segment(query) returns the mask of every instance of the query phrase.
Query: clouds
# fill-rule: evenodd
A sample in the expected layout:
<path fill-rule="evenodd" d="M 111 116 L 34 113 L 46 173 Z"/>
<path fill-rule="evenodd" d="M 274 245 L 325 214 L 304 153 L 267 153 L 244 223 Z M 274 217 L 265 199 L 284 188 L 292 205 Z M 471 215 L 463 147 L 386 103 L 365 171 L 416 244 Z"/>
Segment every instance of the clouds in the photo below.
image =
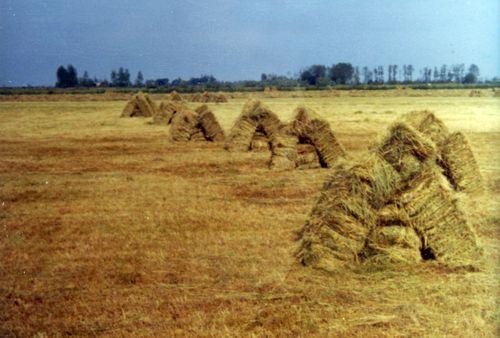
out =
<path fill-rule="evenodd" d="M 262 72 L 287 73 L 313 63 L 329 64 L 347 60 L 360 65 L 413 63 L 416 67 L 463 62 L 480 64 L 483 74 L 498 75 L 498 3 L 494 1 L 477 1 L 470 3 L 450 1 L 327 1 L 243 1 L 229 0 L 207 1 L 169 1 L 153 0 L 140 2 L 127 0 L 51 1 L 0 0 L 0 84 L 53 84 L 55 68 L 60 64 L 73 63 L 80 71 L 87 70 L 93 75 L 101 77 L 109 76 L 109 71 L 119 66 L 129 67 L 134 75 L 140 68 L 147 77 L 188 77 L 210 73 L 221 79 L 228 80 L 258 78 Z"/>

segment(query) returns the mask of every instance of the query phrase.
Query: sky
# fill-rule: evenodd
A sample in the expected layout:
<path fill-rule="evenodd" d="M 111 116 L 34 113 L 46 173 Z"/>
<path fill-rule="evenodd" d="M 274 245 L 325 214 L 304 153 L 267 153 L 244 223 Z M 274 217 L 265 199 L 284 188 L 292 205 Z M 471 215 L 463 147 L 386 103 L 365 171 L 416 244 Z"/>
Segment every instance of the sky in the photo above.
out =
<path fill-rule="evenodd" d="M 140 69 L 146 79 L 181 77 L 185 79 L 210 73 L 220 80 L 259 79 L 261 73 L 272 73 L 292 76 L 311 64 L 331 65 L 339 62 L 349 62 L 360 67 L 395 64 L 413 64 L 415 68 L 463 63 L 467 65 L 474 63 L 480 67 L 481 75 L 489 78 L 500 75 L 500 0 L 494 0 L 349 0 L 252 0 L 105 0 L 0 0 L 0 86 L 54 85 L 56 68 L 60 65 L 73 64 L 81 75 L 86 69 L 91 77 L 108 78 L 111 70 L 122 66 L 129 69 L 134 79 Z"/>

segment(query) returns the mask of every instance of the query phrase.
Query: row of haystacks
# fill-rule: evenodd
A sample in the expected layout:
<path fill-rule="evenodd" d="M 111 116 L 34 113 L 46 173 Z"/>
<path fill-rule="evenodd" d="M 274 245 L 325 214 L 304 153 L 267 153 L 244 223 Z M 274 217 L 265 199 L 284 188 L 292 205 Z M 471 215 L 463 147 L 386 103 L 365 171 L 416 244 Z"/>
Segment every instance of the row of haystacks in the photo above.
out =
<path fill-rule="evenodd" d="M 181 101 L 173 101 L 175 100 L 164 101 L 157 107 L 147 94 L 138 93 L 127 103 L 122 113 L 121 117 L 153 117 L 152 124 L 171 125 L 169 132 L 170 139 L 174 141 L 214 141 L 219 142 L 224 140 L 224 132 L 212 111 L 205 105 L 200 106 L 193 112 Z"/>
<path fill-rule="evenodd" d="M 472 152 L 464 136 L 460 133 L 449 134 L 443 123 L 430 112 L 409 113 L 391 126 L 388 134 L 382 141 L 373 156 L 362 163 L 341 162 L 334 168 L 332 176 L 325 184 L 308 220 L 299 234 L 298 258 L 302 264 L 330 271 L 365 261 L 383 265 L 416 263 L 426 260 L 435 260 L 453 267 L 479 268 L 481 262 L 482 250 L 462 202 L 464 192 L 475 196 L 482 191 L 481 176 Z"/>
<path fill-rule="evenodd" d="M 192 95 L 191 100 L 191 102 L 210 103 L 221 103 L 228 102 L 228 98 L 226 94 L 222 93 L 210 93 L 205 91 L 205 92 Z"/>
<path fill-rule="evenodd" d="M 232 151 L 244 151 L 266 149 L 271 151 L 270 168 L 279 170 L 296 168 L 331 167 L 341 158 L 345 157 L 345 151 L 337 140 L 328 123 L 316 115 L 312 110 L 302 107 L 297 108 L 294 120 L 288 124 L 281 122 L 277 115 L 273 112 L 259 100 L 250 100 L 244 106 L 242 112 L 233 126 L 226 140 L 225 149 Z"/>

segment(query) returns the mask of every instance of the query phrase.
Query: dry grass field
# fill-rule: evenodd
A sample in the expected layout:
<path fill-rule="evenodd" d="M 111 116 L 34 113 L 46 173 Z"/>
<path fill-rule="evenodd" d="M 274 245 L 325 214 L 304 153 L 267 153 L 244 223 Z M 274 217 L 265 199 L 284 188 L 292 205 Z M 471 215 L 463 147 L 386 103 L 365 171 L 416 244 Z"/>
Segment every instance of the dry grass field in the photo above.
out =
<path fill-rule="evenodd" d="M 327 120 L 349 154 L 356 158 L 364 157 L 397 115 L 422 108 L 434 111 L 452 131 L 461 130 L 468 136 L 489 190 L 474 212 L 474 217 L 483 221 L 477 230 L 486 254 L 486 264 L 480 272 L 452 271 L 430 262 L 393 269 L 379 269 L 368 266 L 358 266 L 339 274 L 329 274 L 299 265 L 294 257 L 296 233 L 302 226 L 330 170 L 316 169 L 277 172 L 267 170 L 268 152 L 230 153 L 223 150 L 221 144 L 207 143 L 174 144 L 167 140 L 167 127 L 150 124 L 147 118 L 119 118 L 126 101 L 0 102 L 0 336 L 232 336 L 442 336 L 498 337 L 500 333 L 500 244 L 500 162 L 497 155 L 500 148 L 500 97 L 378 96 L 369 97 L 264 98 L 265 103 L 284 120 L 288 120 L 299 103 L 311 107 Z M 209 104 L 227 132 L 237 118 L 246 99 L 237 98 L 221 104 Z"/>

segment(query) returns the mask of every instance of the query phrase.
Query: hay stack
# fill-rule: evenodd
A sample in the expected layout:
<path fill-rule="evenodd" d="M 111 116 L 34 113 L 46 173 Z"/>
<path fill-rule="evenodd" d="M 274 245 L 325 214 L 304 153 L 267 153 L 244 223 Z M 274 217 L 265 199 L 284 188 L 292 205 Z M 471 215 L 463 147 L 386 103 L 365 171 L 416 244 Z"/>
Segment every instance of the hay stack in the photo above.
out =
<path fill-rule="evenodd" d="M 258 100 L 250 100 L 245 104 L 239 117 L 233 126 L 226 140 L 225 149 L 230 150 L 235 150 L 246 151 L 252 149 L 252 141 L 255 135 L 256 137 L 262 140 L 261 143 L 269 143 L 269 140 L 275 132 L 279 130 L 283 127 L 278 117 Z"/>
<path fill-rule="evenodd" d="M 335 168 L 332 176 L 322 189 L 321 194 L 311 212 L 308 220 L 299 234 L 300 238 L 299 247 L 297 254 L 299 260 L 302 264 L 330 271 L 335 271 L 340 267 L 358 262 L 358 255 L 364 247 L 366 237 L 376 223 L 376 214 L 368 202 L 372 193 L 372 189 L 366 178 L 369 174 L 366 167 L 357 165 L 350 165 L 346 162 L 342 162 Z"/>
<path fill-rule="evenodd" d="M 484 190 L 481 174 L 473 153 L 467 140 L 463 134 L 459 132 L 455 132 L 448 137 L 442 144 L 441 151 L 442 160 L 441 163 L 445 170 L 446 175 L 455 189 L 459 191 L 463 191 L 469 193 L 480 193 Z"/>
<path fill-rule="evenodd" d="M 155 115 L 157 111 L 156 105 L 148 95 L 141 92 L 137 93 L 139 94 L 134 95 L 130 101 L 126 105 L 120 117 L 150 117 Z"/>
<path fill-rule="evenodd" d="M 465 189 L 475 190 L 475 183 L 473 179 L 477 166 L 465 138 L 459 133 L 451 134 L 442 144 L 443 159 L 439 161 L 435 143 L 406 123 L 398 122 L 391 126 L 389 133 L 378 148 L 377 155 L 360 164 L 343 164 L 335 167 L 332 179 L 327 183 L 300 234 L 298 257 L 303 264 L 335 272 L 339 267 L 362 261 L 386 265 L 396 263 L 409 264 L 431 259 L 453 267 L 475 268 L 481 264 L 482 252 L 473 229 L 447 176 L 458 177 Z M 437 163 L 442 162 L 449 164 L 445 173 Z M 302 114 L 299 120 L 307 122 L 307 115 Z"/>
<path fill-rule="evenodd" d="M 224 132 L 213 113 L 206 105 L 202 105 L 195 110 L 198 115 L 198 123 L 202 130 L 204 136 L 206 140 L 213 141 L 224 141 L 225 137 Z"/>
<path fill-rule="evenodd" d="M 180 94 L 176 91 L 175 90 L 171 92 L 170 95 L 169 99 L 172 101 L 182 101 L 180 102 L 184 101 L 184 100 Z"/>
<path fill-rule="evenodd" d="M 173 117 L 182 110 L 186 110 L 188 108 L 181 102 L 167 101 L 163 101 L 160 105 L 157 112 L 153 118 L 153 124 L 163 124 L 167 125 L 171 123 Z"/>
<path fill-rule="evenodd" d="M 198 119 L 197 114 L 191 111 L 187 110 L 182 110 L 173 116 L 170 129 L 169 131 L 170 135 L 170 139 L 173 141 L 187 141 L 194 140 L 192 136 L 199 134 L 200 130 L 197 126 L 198 126 Z"/>
<path fill-rule="evenodd" d="M 228 100 L 227 96 L 223 93 L 210 93 L 205 91 L 201 94 L 199 93 L 195 94 L 191 97 L 191 101 L 194 102 L 208 103 L 210 102 L 219 103 L 224 102 L 228 102 Z"/>
<path fill-rule="evenodd" d="M 409 125 L 421 133 L 429 138 L 438 145 L 444 141 L 448 136 L 449 132 L 445 124 L 430 111 L 425 110 L 423 111 L 413 111 L 409 113 L 402 116 L 400 121 Z"/>
<path fill-rule="evenodd" d="M 339 158 L 343 158 L 345 155 L 345 151 L 336 138 L 328 123 L 317 116 L 313 110 L 303 107 L 298 107 L 295 113 L 295 117 L 290 125 L 290 132 L 298 138 L 298 144 L 311 144 L 316 150 L 321 167 L 332 167 Z"/>

